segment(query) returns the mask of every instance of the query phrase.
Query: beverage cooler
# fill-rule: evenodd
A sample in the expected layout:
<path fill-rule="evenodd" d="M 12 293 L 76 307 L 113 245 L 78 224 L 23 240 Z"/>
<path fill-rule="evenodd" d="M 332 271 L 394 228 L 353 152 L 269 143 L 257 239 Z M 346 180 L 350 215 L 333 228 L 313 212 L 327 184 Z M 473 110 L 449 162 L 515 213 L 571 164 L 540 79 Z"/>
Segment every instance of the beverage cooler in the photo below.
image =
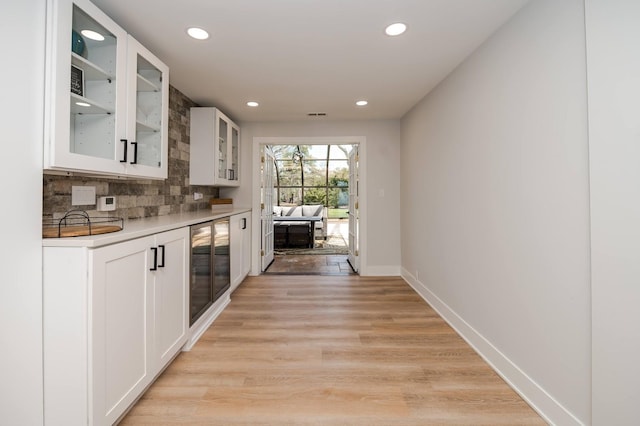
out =
<path fill-rule="evenodd" d="M 230 262 L 229 217 L 191 226 L 190 303 L 190 325 L 194 324 L 197 319 L 227 290 L 230 286 Z"/>

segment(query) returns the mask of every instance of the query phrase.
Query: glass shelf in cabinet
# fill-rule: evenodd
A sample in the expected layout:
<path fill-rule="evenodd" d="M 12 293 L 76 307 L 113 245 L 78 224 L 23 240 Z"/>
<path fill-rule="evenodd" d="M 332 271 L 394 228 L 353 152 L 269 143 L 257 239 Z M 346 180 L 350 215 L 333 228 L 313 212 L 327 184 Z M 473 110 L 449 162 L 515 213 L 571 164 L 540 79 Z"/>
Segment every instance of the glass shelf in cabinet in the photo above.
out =
<path fill-rule="evenodd" d="M 111 109 L 104 106 L 85 97 L 83 97 L 73 93 L 71 93 L 71 114 L 112 114 L 114 111 Z M 78 103 L 89 105 L 78 105 Z"/>
<path fill-rule="evenodd" d="M 139 74 L 137 76 L 137 91 L 140 92 L 158 92 L 161 90 L 159 86 L 154 83 L 143 76 Z"/>
<path fill-rule="evenodd" d="M 115 76 L 112 75 L 98 66 L 84 58 L 74 53 L 71 54 L 72 62 L 71 60 L 72 65 L 82 69 L 84 72 L 84 76 L 85 80 L 114 80 Z"/>
<path fill-rule="evenodd" d="M 136 131 L 138 132 L 153 133 L 158 132 L 160 131 L 160 127 L 156 125 L 145 123 L 146 122 L 137 121 L 136 124 Z"/>

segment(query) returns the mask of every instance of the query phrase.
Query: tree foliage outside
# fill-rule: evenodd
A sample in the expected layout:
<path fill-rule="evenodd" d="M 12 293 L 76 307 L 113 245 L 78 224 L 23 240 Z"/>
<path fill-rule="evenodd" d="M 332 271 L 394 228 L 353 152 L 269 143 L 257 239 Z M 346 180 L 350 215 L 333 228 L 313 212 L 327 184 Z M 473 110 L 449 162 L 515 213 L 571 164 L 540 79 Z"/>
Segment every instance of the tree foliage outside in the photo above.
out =
<path fill-rule="evenodd" d="M 344 207 L 348 205 L 349 172 L 347 159 L 348 155 L 348 146 L 327 145 L 324 157 L 320 156 L 312 157 L 311 148 L 307 145 L 277 145 L 272 147 L 276 158 L 275 185 L 279 204 L 299 205 L 304 204 L 320 204 L 333 208 Z M 332 151 L 332 147 L 338 149 L 338 153 L 343 153 L 336 158 L 327 158 Z"/>
<path fill-rule="evenodd" d="M 328 206 L 330 207 L 337 208 L 348 205 L 349 172 L 348 168 L 340 168 L 332 172 L 329 178 L 329 193 Z"/>
<path fill-rule="evenodd" d="M 305 188 L 304 195 L 304 204 L 318 204 L 327 205 L 326 200 L 326 188 L 312 187 L 314 188 Z"/>

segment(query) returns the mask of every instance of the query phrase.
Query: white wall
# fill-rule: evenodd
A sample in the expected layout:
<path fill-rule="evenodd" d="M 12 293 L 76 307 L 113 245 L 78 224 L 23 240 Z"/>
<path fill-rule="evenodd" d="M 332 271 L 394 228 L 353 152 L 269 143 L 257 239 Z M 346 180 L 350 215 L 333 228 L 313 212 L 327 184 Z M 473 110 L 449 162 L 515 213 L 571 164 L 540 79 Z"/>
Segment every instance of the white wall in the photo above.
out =
<path fill-rule="evenodd" d="M 400 210 L 400 120 L 354 122 L 350 121 L 310 121 L 282 123 L 241 123 L 241 188 L 221 190 L 221 196 L 232 196 L 236 204 L 245 207 L 251 207 L 253 191 L 260 190 L 252 184 L 253 174 L 259 172 L 251 167 L 253 156 L 253 137 L 281 137 L 285 138 L 298 137 L 312 138 L 324 137 L 361 136 L 366 138 L 365 169 L 361 177 L 365 179 L 366 219 L 362 222 L 366 227 L 360 231 L 367 234 L 361 241 L 366 242 L 366 258 L 362 256 L 361 272 L 368 275 L 400 275 L 400 226 L 398 221 Z M 258 214 L 254 214 L 254 230 L 259 231 Z"/>
<path fill-rule="evenodd" d="M 402 119 L 401 168 L 402 265 L 405 278 L 435 306 L 549 421 L 562 424 L 590 423 L 590 331 L 589 188 L 588 165 L 584 8 L 581 0 L 536 0 L 524 8 Z"/>
<path fill-rule="evenodd" d="M 586 0 L 586 13 L 589 109 L 589 138 L 590 154 L 592 249 L 593 425 L 627 425 L 638 424 L 640 413 L 638 386 L 640 379 L 640 259 L 640 52 L 638 45 L 640 38 L 640 2 L 624 0 Z"/>
<path fill-rule="evenodd" d="M 3 99 L 0 103 L 0 114 L 2 125 L 2 153 L 3 163 L 0 169 L 0 184 L 3 200 L 0 216 L 1 235 L 0 258 L 0 423 L 10 425 L 37 425 L 43 423 L 42 354 L 42 275 L 41 268 L 42 156 L 45 2 L 40 0 L 24 0 L 13 2 L 4 2 L 1 8 L 0 42 L 4 60 L 0 73 Z"/>

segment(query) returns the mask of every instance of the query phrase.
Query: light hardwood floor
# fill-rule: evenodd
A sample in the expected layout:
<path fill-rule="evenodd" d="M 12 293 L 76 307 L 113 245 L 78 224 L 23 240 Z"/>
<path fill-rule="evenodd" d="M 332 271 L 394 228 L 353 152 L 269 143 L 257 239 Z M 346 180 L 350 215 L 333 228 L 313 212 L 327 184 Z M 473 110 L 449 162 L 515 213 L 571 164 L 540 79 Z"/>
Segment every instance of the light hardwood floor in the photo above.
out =
<path fill-rule="evenodd" d="M 248 277 L 232 295 L 232 302 L 190 352 L 181 354 L 131 410 L 122 425 L 421 425 L 443 424 L 494 425 L 540 425 L 545 423 L 402 279 L 349 276 L 272 276 Z"/>

